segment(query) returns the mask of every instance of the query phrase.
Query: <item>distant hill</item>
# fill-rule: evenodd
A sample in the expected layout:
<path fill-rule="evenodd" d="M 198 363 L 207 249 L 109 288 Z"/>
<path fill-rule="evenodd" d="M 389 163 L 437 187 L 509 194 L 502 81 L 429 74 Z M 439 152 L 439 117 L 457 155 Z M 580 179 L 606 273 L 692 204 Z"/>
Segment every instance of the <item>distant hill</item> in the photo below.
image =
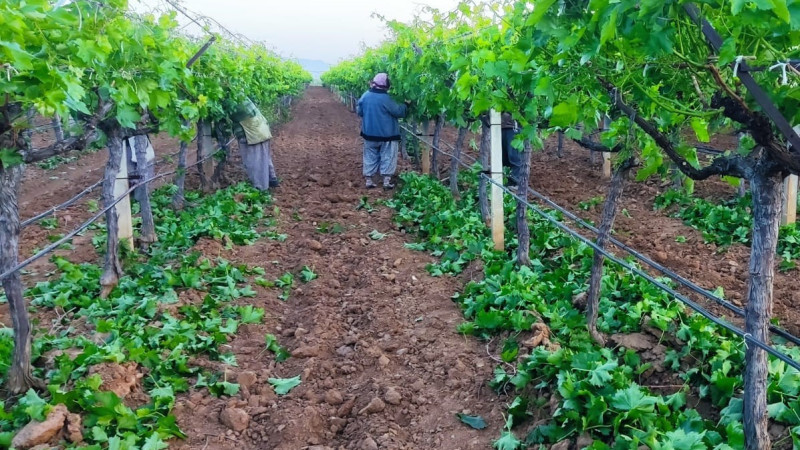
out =
<path fill-rule="evenodd" d="M 332 65 L 320 60 L 313 60 L 298 58 L 297 62 L 317 80 L 319 79 L 320 75 L 328 70 Z"/>

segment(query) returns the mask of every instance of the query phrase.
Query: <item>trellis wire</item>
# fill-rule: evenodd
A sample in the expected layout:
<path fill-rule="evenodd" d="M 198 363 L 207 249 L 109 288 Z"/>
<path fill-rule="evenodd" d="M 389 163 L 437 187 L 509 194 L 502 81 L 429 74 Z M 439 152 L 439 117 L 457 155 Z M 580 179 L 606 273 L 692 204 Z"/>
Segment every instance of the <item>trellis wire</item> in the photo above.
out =
<path fill-rule="evenodd" d="M 70 240 L 79 233 L 87 228 L 136 189 L 153 181 L 176 173 L 179 169 L 177 169 L 157 175 L 144 181 L 138 183 L 131 187 L 109 205 L 104 208 L 85 222 L 80 226 L 60 239 L 29 258 L 10 269 L 0 275 L 0 281 L 2 281 L 18 271 L 23 269 L 37 260 L 42 258 Z M 225 146 L 221 147 L 214 152 L 190 165 L 186 166 L 185 169 L 198 165 L 213 157 L 233 142 L 236 138 L 232 138 Z"/>
<path fill-rule="evenodd" d="M 562 223 L 544 211 L 521 198 L 517 193 L 510 190 L 484 173 L 479 173 L 482 177 L 486 178 L 489 182 L 498 186 L 504 191 L 547 220 L 557 228 L 590 247 L 595 251 L 599 252 L 613 262 L 646 280 L 715 324 L 742 338 L 746 345 L 751 344 L 756 346 L 782 361 L 796 370 L 800 371 L 800 364 L 787 355 L 747 333 L 734 325 L 717 316 L 690 299 L 661 282 L 649 274 L 619 258 L 614 254 L 600 247 L 593 241 Z M 469 168 L 470 166 L 454 156 L 437 148 L 439 152 L 457 160 L 463 166 Z M 702 293 L 706 291 L 681 277 L 677 281 L 683 280 L 697 288 Z M 782 330 L 793 342 L 797 343 L 799 339 Z M 427 145 L 434 146 L 415 134 L 410 133 Z M 639 258 L 635 255 L 643 256 L 637 252 L 631 256 Z"/>

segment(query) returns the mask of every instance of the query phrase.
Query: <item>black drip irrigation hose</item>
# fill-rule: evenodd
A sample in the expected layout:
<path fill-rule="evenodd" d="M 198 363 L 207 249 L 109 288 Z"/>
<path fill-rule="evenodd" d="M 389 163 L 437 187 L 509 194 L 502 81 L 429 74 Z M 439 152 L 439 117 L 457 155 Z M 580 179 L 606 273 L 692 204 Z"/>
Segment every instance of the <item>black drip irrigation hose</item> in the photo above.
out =
<path fill-rule="evenodd" d="M 485 174 L 480 175 L 485 178 L 547 220 L 562 231 L 589 246 L 615 263 L 650 282 L 712 322 L 743 338 L 745 345 L 750 344 L 758 347 L 784 362 L 800 372 L 800 364 L 788 356 L 737 327 L 718 317 L 698 304 L 661 282 L 642 270 L 626 262 L 610 252 L 599 246 L 593 241 L 567 226 L 551 216 L 546 212 L 524 200 L 515 193 Z"/>
<path fill-rule="evenodd" d="M 612 253 L 600 247 L 593 241 L 567 226 L 532 204 L 493 179 L 484 172 L 479 175 L 486 178 L 489 182 L 498 186 L 504 191 L 550 222 L 559 229 L 589 246 L 595 251 L 599 252 L 613 262 L 648 281 L 715 324 L 724 328 L 742 338 L 746 345 L 751 344 L 760 348 L 800 372 L 800 364 L 790 357 L 717 316 L 685 296 L 659 281 L 649 274 L 621 259 Z M 675 278 L 679 283 L 733 311 L 743 316 L 744 311 L 658 264 L 636 251 L 613 238 L 609 240 L 636 258 L 667 275 Z M 532 189 L 528 188 L 531 193 L 561 212 L 566 216 L 593 231 L 598 233 L 598 230 L 568 211 Z M 778 327 L 770 326 L 770 331 L 796 344 L 800 341 L 797 337 Z M 463 167 L 471 167 L 454 156 L 437 148 L 439 152 L 456 159 Z M 412 132 L 415 137 L 427 145 L 433 146 Z"/>
<path fill-rule="evenodd" d="M 100 180 L 88 187 L 72 198 L 37 215 L 23 221 L 20 225 L 21 228 L 25 228 L 61 210 L 63 210 L 73 205 L 98 187 L 103 184 L 103 179 Z M 179 151 L 164 156 L 160 158 L 159 162 L 165 162 L 177 155 L 181 152 Z M 233 139 L 227 143 L 226 146 L 233 142 Z"/>
<path fill-rule="evenodd" d="M 664 266 L 657 263 L 648 257 L 609 235 L 609 241 L 638 260 L 677 282 L 683 286 L 729 310 L 740 317 L 745 317 L 745 310 L 721 298 Z M 579 225 L 595 233 L 599 233 L 598 229 L 579 217 L 542 194 L 529 187 L 528 192 Z M 769 325 L 769 330 L 774 334 L 796 345 L 800 345 L 800 339 L 782 328 L 774 325 Z M 439 152 L 455 159 L 464 167 L 469 168 L 467 164 L 450 154 L 439 149 Z M 418 137 L 418 139 L 429 145 L 431 144 Z"/>
<path fill-rule="evenodd" d="M 641 262 L 662 273 L 668 277 L 673 279 L 683 286 L 729 310 L 737 315 L 741 317 L 745 317 L 745 310 L 717 296 L 711 292 L 701 287 L 671 270 L 659 264 L 613 237 L 609 236 L 609 241 Z M 529 187 L 528 191 L 537 198 L 560 212 L 573 221 L 585 228 L 595 233 L 599 233 L 598 229 L 554 202 L 550 199 Z M 787 331 L 779 327 L 770 324 L 769 329 L 775 334 L 797 345 L 800 345 L 800 338 L 796 337 Z"/>
<path fill-rule="evenodd" d="M 138 183 L 131 187 L 109 205 L 101 210 L 77 228 L 63 237 L 21 263 L 1 274 L 0 275 L 0 281 L 2 281 L 18 271 L 23 269 L 39 259 L 40 259 L 70 240 L 79 233 L 87 228 L 103 216 L 107 212 L 114 207 L 136 189 L 158 179 L 174 174 L 179 170 L 175 169 L 168 172 L 156 175 L 148 179 Z M 221 147 L 214 152 L 190 165 L 186 165 L 185 169 L 198 165 L 213 157 L 218 153 L 224 149 Z M 230 145 L 236 138 L 232 138 L 224 147 Z"/>
<path fill-rule="evenodd" d="M 33 224 L 49 216 L 54 214 L 58 211 L 68 208 L 90 193 L 102 184 L 103 180 L 102 179 L 88 187 L 75 196 L 65 202 L 26 220 L 20 223 L 20 227 L 24 228 Z"/>

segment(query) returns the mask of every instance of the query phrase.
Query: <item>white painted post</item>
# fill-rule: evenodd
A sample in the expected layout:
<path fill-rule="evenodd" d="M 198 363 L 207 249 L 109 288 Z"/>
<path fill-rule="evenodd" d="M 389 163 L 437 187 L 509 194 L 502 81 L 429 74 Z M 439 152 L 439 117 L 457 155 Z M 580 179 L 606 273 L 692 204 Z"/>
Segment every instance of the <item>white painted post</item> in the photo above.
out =
<path fill-rule="evenodd" d="M 491 205 L 492 227 L 492 234 L 496 250 L 504 250 L 504 218 L 503 191 L 501 187 L 503 182 L 502 149 L 501 113 L 495 110 L 491 110 L 490 116 L 491 136 L 491 157 L 490 161 L 492 178 L 495 183 L 492 183 Z"/>
<path fill-rule="evenodd" d="M 129 190 L 128 169 L 128 159 L 124 151 L 114 187 L 114 197 L 115 199 L 125 195 L 124 199 L 117 203 L 115 207 L 118 217 L 118 235 L 120 243 L 127 241 L 131 249 L 134 249 L 133 230 L 130 196 L 125 193 Z"/>
<path fill-rule="evenodd" d="M 612 173 L 611 154 L 607 152 L 602 152 L 603 166 L 603 177 L 607 179 L 611 179 Z M 610 126 L 611 120 L 607 115 L 603 117 L 602 124 L 602 130 L 607 130 Z"/>
<path fill-rule="evenodd" d="M 784 187 L 783 198 L 784 202 L 782 210 L 782 225 L 792 224 L 796 223 L 797 209 L 798 179 L 797 175 L 791 174 L 784 181 Z M 796 133 L 800 133 L 800 125 L 793 126 L 793 128 Z"/>
<path fill-rule="evenodd" d="M 784 202 L 782 214 L 782 225 L 792 224 L 796 223 L 797 211 L 798 175 L 789 175 L 784 181 Z"/>

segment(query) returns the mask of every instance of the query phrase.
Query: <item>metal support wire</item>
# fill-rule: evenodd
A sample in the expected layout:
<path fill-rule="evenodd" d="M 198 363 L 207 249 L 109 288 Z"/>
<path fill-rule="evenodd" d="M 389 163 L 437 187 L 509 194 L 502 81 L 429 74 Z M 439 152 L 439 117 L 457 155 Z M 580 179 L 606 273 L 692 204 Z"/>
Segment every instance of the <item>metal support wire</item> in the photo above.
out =
<path fill-rule="evenodd" d="M 610 242 L 636 259 L 656 270 L 694 292 L 714 302 L 741 317 L 745 317 L 745 310 L 727 301 L 708 290 L 703 288 L 662 265 L 657 263 L 645 255 L 630 247 L 610 235 L 609 242 Z M 579 225 L 595 233 L 599 233 L 598 229 L 576 215 L 556 203 L 544 195 L 528 187 L 528 192 Z M 800 339 L 779 326 L 770 324 L 769 328 L 772 333 L 795 344 L 800 346 Z M 439 151 L 454 158 L 463 166 L 469 168 L 467 164 L 454 156 L 443 151 Z"/>
<path fill-rule="evenodd" d="M 25 228 L 61 210 L 63 210 L 73 205 L 102 184 L 103 180 L 102 179 L 88 187 L 75 196 L 68 200 L 20 223 L 20 227 Z M 166 162 L 171 158 L 178 155 L 180 151 L 163 156 L 160 158 L 159 162 Z"/>
<path fill-rule="evenodd" d="M 14 273 L 25 268 L 37 260 L 40 259 L 70 240 L 79 233 L 87 228 L 103 216 L 107 212 L 114 207 L 136 189 L 153 181 L 176 173 L 179 169 L 175 169 L 168 172 L 156 175 L 131 187 L 119 197 L 115 199 L 112 203 L 101 210 L 77 228 L 60 239 L 24 261 L 0 275 L 0 281 L 3 281 Z M 233 142 L 236 138 L 232 138 L 225 146 L 221 147 L 214 152 L 190 165 L 186 166 L 187 169 L 200 164 L 213 157 Z"/>
<path fill-rule="evenodd" d="M 502 189 L 545 218 L 563 231 L 577 238 L 616 263 L 649 281 L 670 295 L 674 297 L 714 323 L 725 328 L 743 338 L 746 343 L 750 342 L 790 365 L 800 371 L 800 364 L 767 344 L 757 340 L 737 327 L 718 317 L 691 300 L 657 280 L 642 270 L 634 267 L 608 251 L 599 247 L 592 240 L 585 237 L 558 221 L 520 197 L 514 192 L 501 185 Z M 610 236 L 610 242 L 622 249 L 638 260 L 672 278 L 680 284 L 743 317 L 745 313 L 743 309 L 732 304 L 660 265 L 614 238 Z M 596 233 L 597 229 L 543 195 L 528 187 L 530 193 L 580 225 Z M 770 324 L 770 331 L 779 336 L 800 346 L 800 338 L 795 337 L 787 331 Z M 468 164 L 452 155 L 439 149 L 440 152 L 454 158 L 465 168 L 470 168 Z M 480 176 L 485 177 L 495 184 L 487 174 L 481 172 Z M 420 137 L 410 133 L 426 144 L 431 145 Z"/>
<path fill-rule="evenodd" d="M 75 196 L 68 200 L 20 223 L 20 227 L 24 228 L 33 224 L 49 216 L 54 214 L 58 211 L 68 208 L 90 193 L 102 184 L 103 180 L 102 179 L 88 187 Z"/>
<path fill-rule="evenodd" d="M 489 182 L 498 186 L 507 193 L 547 220 L 563 232 L 582 242 L 620 266 L 643 278 L 686 305 L 696 312 L 717 325 L 722 327 L 742 338 L 746 344 L 751 344 L 758 347 L 784 362 L 800 372 L 800 364 L 788 356 L 774 348 L 715 315 L 698 304 L 661 282 L 642 270 L 621 259 L 612 253 L 599 246 L 593 241 L 568 227 L 544 211 L 518 196 L 518 194 L 504 187 L 501 183 L 497 183 L 484 173 L 479 175 L 485 177 Z"/>

